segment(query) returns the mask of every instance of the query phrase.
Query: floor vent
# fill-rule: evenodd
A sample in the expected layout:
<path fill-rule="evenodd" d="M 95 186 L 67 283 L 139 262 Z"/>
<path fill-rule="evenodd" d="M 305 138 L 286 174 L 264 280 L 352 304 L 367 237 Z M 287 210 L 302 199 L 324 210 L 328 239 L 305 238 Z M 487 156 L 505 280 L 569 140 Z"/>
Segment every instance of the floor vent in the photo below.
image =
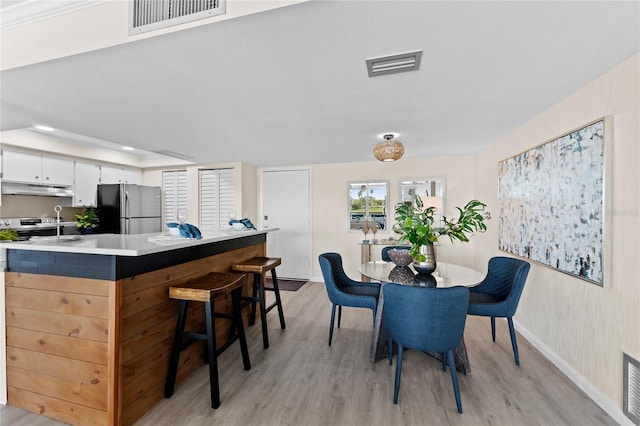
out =
<path fill-rule="evenodd" d="M 226 12 L 226 0 L 131 0 L 129 3 L 129 35 L 155 30 L 189 22 L 222 14 Z"/>
<path fill-rule="evenodd" d="M 366 59 L 366 63 L 369 77 L 372 77 L 402 72 L 415 71 L 419 70 L 421 58 L 422 50 L 415 51 L 398 54 L 381 57 Z"/>
<path fill-rule="evenodd" d="M 624 394 L 623 413 L 636 425 L 640 425 L 640 361 L 632 358 L 624 352 L 623 357 L 624 385 Z"/>

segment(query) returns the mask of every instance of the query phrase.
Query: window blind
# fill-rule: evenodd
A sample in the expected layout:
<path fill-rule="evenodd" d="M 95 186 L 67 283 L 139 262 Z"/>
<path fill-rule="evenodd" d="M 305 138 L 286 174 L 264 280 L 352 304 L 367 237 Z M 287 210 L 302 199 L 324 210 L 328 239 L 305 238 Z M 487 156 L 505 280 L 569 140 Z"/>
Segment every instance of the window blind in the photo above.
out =
<path fill-rule="evenodd" d="M 218 234 L 223 230 L 228 228 L 228 223 L 230 216 L 235 210 L 234 194 L 235 190 L 234 185 L 234 168 L 227 169 L 202 169 L 199 171 L 200 203 L 200 227 L 202 232 Z"/>
<path fill-rule="evenodd" d="M 163 198 L 163 223 L 172 222 L 176 222 L 177 221 L 176 217 L 178 208 L 187 208 L 187 179 L 186 170 L 179 170 L 177 171 L 164 171 L 162 174 Z"/>

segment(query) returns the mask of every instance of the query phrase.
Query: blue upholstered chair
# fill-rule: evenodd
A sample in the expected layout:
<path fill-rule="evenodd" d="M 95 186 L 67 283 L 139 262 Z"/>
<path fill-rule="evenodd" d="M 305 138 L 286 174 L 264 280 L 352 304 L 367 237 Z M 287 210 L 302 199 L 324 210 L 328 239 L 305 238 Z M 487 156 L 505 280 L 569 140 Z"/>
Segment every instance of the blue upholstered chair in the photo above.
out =
<path fill-rule="evenodd" d="M 520 365 L 515 331 L 512 318 L 516 311 L 526 280 L 530 267 L 528 262 L 518 259 L 507 257 L 494 257 L 489 260 L 487 275 L 479 285 L 471 288 L 470 299 L 468 311 L 469 315 L 487 316 L 491 318 L 492 339 L 495 343 L 495 317 L 502 317 L 507 318 L 516 365 Z"/>
<path fill-rule="evenodd" d="M 319 261 L 329 299 L 333 304 L 332 308 L 329 338 L 329 345 L 331 345 L 334 325 L 336 307 L 338 307 L 338 328 L 340 328 L 342 306 L 367 308 L 372 309 L 374 322 L 376 313 L 380 287 L 380 283 L 370 283 L 355 281 L 349 278 L 344 271 L 342 264 L 342 259 L 340 254 L 336 253 L 324 253 L 319 256 Z"/>
<path fill-rule="evenodd" d="M 431 288 L 408 286 L 388 283 L 384 285 L 383 290 L 384 307 L 383 312 L 384 323 L 389 339 L 390 365 L 391 362 L 393 343 L 398 345 L 394 392 L 394 404 L 398 402 L 404 348 L 411 348 L 429 352 L 442 352 L 443 370 L 449 365 L 458 412 L 462 414 L 462 408 L 453 350 L 462 340 L 465 326 L 469 296 L 469 289 L 465 287 Z"/>
<path fill-rule="evenodd" d="M 410 246 L 397 245 L 395 246 L 386 246 L 382 248 L 381 253 L 381 259 L 384 261 L 389 262 L 392 260 L 391 259 L 388 254 L 388 251 L 392 249 L 404 249 L 409 250 Z"/>

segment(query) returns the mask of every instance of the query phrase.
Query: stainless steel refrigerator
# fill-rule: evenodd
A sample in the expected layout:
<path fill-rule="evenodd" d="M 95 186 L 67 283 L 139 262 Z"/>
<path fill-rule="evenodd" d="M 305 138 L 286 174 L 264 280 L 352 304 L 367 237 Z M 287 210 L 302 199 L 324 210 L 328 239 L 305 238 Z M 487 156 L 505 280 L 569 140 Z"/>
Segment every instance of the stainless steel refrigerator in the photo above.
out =
<path fill-rule="evenodd" d="M 161 188 L 131 184 L 102 184 L 98 186 L 97 199 L 97 212 L 99 219 L 99 229 L 101 233 L 130 234 L 162 232 L 161 205 Z"/>

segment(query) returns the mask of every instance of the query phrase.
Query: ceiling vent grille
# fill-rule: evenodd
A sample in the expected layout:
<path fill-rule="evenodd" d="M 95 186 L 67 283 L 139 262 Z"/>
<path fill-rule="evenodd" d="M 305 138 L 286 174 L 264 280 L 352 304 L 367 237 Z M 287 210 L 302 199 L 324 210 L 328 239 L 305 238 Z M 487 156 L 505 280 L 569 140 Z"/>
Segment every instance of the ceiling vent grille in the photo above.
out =
<path fill-rule="evenodd" d="M 195 158 L 189 156 L 172 151 L 168 150 L 163 150 L 159 151 L 154 151 L 154 153 L 175 158 L 188 161 L 192 160 Z"/>
<path fill-rule="evenodd" d="M 632 358 L 624 352 L 623 356 L 624 384 L 624 393 L 623 412 L 635 425 L 640 425 L 640 361 Z"/>
<path fill-rule="evenodd" d="M 366 59 L 366 63 L 369 77 L 372 77 L 402 72 L 415 71 L 419 70 L 421 58 L 422 50 L 415 51 L 398 54 L 381 57 Z"/>
<path fill-rule="evenodd" d="M 129 35 L 155 30 L 189 22 L 226 13 L 226 0 L 133 0 L 129 2 Z"/>

